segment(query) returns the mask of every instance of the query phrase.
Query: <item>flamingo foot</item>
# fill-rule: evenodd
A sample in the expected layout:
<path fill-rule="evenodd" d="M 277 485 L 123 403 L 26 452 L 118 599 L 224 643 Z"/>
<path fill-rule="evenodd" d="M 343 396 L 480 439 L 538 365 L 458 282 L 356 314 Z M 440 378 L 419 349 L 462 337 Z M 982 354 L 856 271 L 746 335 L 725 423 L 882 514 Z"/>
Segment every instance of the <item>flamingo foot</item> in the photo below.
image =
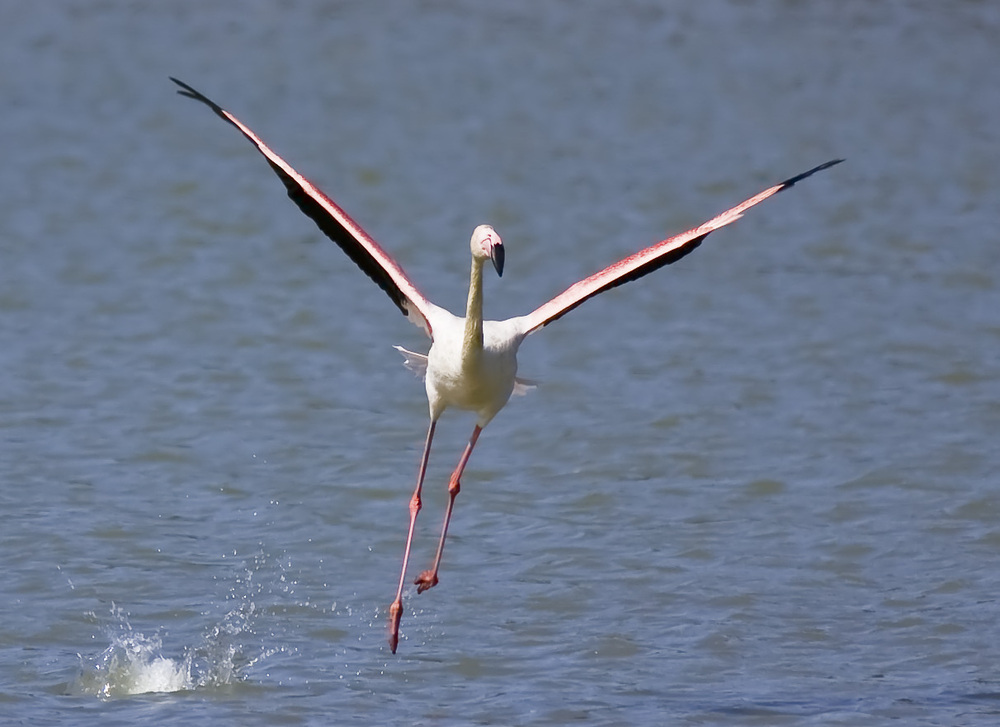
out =
<path fill-rule="evenodd" d="M 436 572 L 429 570 L 424 571 L 415 579 L 414 584 L 417 585 L 417 590 L 418 594 L 423 592 L 433 587 L 439 583 Z"/>
<path fill-rule="evenodd" d="M 391 651 L 395 655 L 399 638 L 399 629 L 402 611 L 402 602 L 398 600 L 392 603 L 389 610 L 390 618 L 390 631 L 388 641 Z"/>

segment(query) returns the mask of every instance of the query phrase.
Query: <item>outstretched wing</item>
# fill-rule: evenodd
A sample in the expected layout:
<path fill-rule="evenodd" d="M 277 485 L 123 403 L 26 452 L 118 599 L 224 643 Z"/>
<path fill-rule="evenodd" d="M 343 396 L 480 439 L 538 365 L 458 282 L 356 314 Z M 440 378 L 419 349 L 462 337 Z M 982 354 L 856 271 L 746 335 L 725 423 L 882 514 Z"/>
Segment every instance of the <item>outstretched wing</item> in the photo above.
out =
<path fill-rule="evenodd" d="M 299 207 L 332 240 L 377 284 L 381 287 L 409 320 L 433 337 L 433 333 L 429 319 L 434 305 L 416 288 L 402 269 L 356 222 L 322 192 L 274 152 L 246 126 L 230 113 L 184 82 L 172 77 L 172 81 L 181 87 L 179 94 L 204 103 L 220 117 L 238 129 L 261 153 L 286 187 L 288 195 Z"/>
<path fill-rule="evenodd" d="M 630 256 L 573 285 L 523 318 L 524 332 L 528 334 L 556 320 L 588 299 L 602 292 L 646 275 L 685 256 L 697 248 L 708 234 L 739 219 L 745 211 L 815 173 L 833 166 L 844 160 L 838 159 L 825 163 L 767 189 L 726 211 L 698 227 L 664 240 Z"/>

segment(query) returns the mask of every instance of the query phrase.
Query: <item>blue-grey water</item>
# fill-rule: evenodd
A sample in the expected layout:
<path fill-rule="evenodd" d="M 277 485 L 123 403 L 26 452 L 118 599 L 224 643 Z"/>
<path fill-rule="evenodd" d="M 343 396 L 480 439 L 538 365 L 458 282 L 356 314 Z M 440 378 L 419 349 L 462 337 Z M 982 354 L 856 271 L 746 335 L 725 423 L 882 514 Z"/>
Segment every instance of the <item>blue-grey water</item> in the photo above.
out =
<path fill-rule="evenodd" d="M 1000 707 L 1000 6 L 979 2 L 507 2 L 275 3 L 2 2 L 0 6 L 0 561 L 0 722 L 7 724 L 997 725 Z M 238 115 L 369 229 L 436 302 L 460 310 L 468 281 L 468 235 L 478 222 L 493 223 L 508 247 L 505 277 L 486 281 L 490 316 L 523 314 L 584 275 L 830 157 L 848 161 L 763 204 L 680 263 L 589 302 L 524 344 L 520 372 L 541 385 L 515 401 L 487 428 L 465 476 L 437 589 L 407 595 L 398 655 L 385 645 L 386 609 L 395 589 L 410 495 L 427 421 L 424 393 L 390 345 L 425 349 L 420 332 L 297 210 L 253 147 L 203 107 L 176 95 L 168 74 L 190 82 Z M 473 423 L 458 412 L 439 425 L 410 576 L 431 559 L 451 471 Z"/>

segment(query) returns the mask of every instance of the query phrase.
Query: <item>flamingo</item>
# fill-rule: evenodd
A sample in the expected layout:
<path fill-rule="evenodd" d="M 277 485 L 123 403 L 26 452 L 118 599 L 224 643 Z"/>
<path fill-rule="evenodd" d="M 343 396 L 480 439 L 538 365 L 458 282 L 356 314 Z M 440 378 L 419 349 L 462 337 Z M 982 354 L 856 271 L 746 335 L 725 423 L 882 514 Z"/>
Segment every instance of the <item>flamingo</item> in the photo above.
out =
<path fill-rule="evenodd" d="M 460 480 L 482 431 L 506 404 L 513 392 L 525 392 L 532 384 L 517 377 L 517 352 L 524 339 L 600 293 L 646 275 L 689 254 L 698 247 L 708 234 L 739 219 L 745 211 L 808 177 L 844 161 L 836 158 L 770 187 L 695 228 L 663 240 L 617 262 L 575 284 L 526 315 L 499 321 L 483 321 L 483 271 L 488 261 L 501 277 L 506 254 L 501 237 L 490 225 L 477 225 L 470 239 L 471 273 L 465 316 L 457 316 L 436 305 L 423 295 L 393 258 L 340 207 L 279 156 L 236 117 L 186 83 L 172 77 L 180 95 L 199 101 L 242 133 L 257 148 L 286 187 L 289 198 L 383 290 L 403 314 L 432 340 L 426 356 L 395 346 L 405 356 L 405 365 L 423 375 L 429 407 L 429 422 L 415 486 L 409 505 L 409 523 L 396 595 L 389 608 L 389 647 L 396 653 L 402 610 L 402 598 L 417 516 L 421 508 L 421 494 L 436 424 L 446 409 L 455 408 L 475 412 L 476 424 L 449 481 L 447 506 L 433 564 L 414 580 L 419 594 L 435 586 Z"/>

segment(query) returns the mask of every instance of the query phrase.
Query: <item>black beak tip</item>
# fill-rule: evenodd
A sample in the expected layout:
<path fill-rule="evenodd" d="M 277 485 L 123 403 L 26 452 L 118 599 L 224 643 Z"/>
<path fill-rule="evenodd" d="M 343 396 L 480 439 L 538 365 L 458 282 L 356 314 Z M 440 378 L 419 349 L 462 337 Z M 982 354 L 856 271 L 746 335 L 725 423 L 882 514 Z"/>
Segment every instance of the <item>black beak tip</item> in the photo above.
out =
<path fill-rule="evenodd" d="M 495 245 L 492 250 L 491 258 L 494 267 L 499 277 L 502 277 L 504 265 L 505 253 L 502 245 Z"/>

